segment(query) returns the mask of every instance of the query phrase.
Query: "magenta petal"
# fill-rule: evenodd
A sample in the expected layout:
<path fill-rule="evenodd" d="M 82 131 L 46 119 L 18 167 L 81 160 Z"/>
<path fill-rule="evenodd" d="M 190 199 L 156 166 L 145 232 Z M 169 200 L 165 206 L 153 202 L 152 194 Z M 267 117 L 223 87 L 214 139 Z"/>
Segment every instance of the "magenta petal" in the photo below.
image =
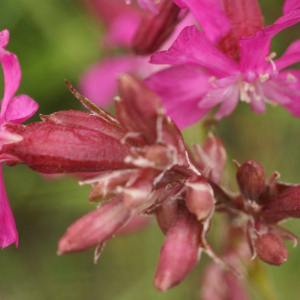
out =
<path fill-rule="evenodd" d="M 5 48 L 7 45 L 9 41 L 9 31 L 6 29 L 4 29 L 4 30 L 0 32 L 0 46 L 1 48 Z"/>
<path fill-rule="evenodd" d="M 134 37 L 137 31 L 141 21 L 141 16 L 137 11 L 133 11 L 126 14 L 122 14 L 114 19 L 110 24 L 107 34 L 105 36 L 105 43 L 109 46 L 121 46 L 130 47 Z"/>
<path fill-rule="evenodd" d="M 198 66 L 185 65 L 168 68 L 152 75 L 145 80 L 146 85 L 160 96 L 166 109 L 167 113 L 175 122 L 179 128 L 183 128 L 192 124 L 201 119 L 208 111 L 211 107 L 208 109 L 199 109 L 198 104 L 202 98 L 212 87 L 211 83 L 209 81 L 211 75 L 203 71 Z"/>
<path fill-rule="evenodd" d="M 220 41 L 221 37 L 230 31 L 230 26 L 231 28 L 230 22 L 222 7 L 221 1 L 217 0 L 174 0 L 175 3 L 182 8 L 184 7 L 188 7 L 201 26 L 207 37 L 213 44 L 215 44 Z"/>
<path fill-rule="evenodd" d="M 88 69 L 83 75 L 81 79 L 79 84 L 81 93 L 92 102 L 101 107 L 109 107 L 112 103 L 112 98 L 117 95 L 117 83 L 116 79 L 124 72 L 132 72 L 136 70 L 138 66 L 138 58 L 131 56 L 121 56 L 123 57 L 112 58 L 102 61 Z"/>
<path fill-rule="evenodd" d="M 156 64 L 164 64 L 179 65 L 188 64 L 197 65 L 205 69 L 213 75 L 222 77 L 227 76 L 230 74 L 238 72 L 239 68 L 237 63 L 215 47 L 206 37 L 204 33 L 200 31 L 194 26 L 190 26 L 183 29 L 181 33 L 169 50 L 156 53 L 152 55 L 150 62 Z"/>
<path fill-rule="evenodd" d="M 1 196 L 0 203 L 0 245 L 2 249 L 8 246 L 13 243 L 15 243 L 16 247 L 18 246 L 18 235 L 13 215 L 8 201 L 5 189 L 4 182 L 2 174 L 2 167 L 1 165 L 0 174 L 0 198 Z"/>
<path fill-rule="evenodd" d="M 279 70 L 280 70 L 295 63 L 300 61 L 300 40 L 297 40 L 290 45 L 286 51 L 280 58 L 275 61 L 276 68 Z"/>
<path fill-rule="evenodd" d="M 2 48 L 2 50 L 0 47 L 0 60 L 2 64 L 4 75 L 5 88 L 4 89 L 4 96 L 1 105 L 1 116 L 4 116 L 6 112 L 8 106 L 11 99 L 17 90 L 19 86 L 21 78 L 21 69 L 17 58 L 14 54 L 9 52 Z"/>
<path fill-rule="evenodd" d="M 22 94 L 11 99 L 11 100 L 7 109 L 6 114 L 5 116 L 7 120 L 13 123 L 21 123 L 28 119 L 29 118 L 37 111 L 38 107 L 38 105 L 33 99 L 26 95 Z"/>
<path fill-rule="evenodd" d="M 283 13 L 284 15 L 292 12 L 299 8 L 300 8 L 300 4 L 299 0 L 285 0 L 283 7 Z"/>
<path fill-rule="evenodd" d="M 228 86 L 223 92 L 223 102 L 215 115 L 215 118 L 218 120 L 225 116 L 229 115 L 234 110 L 238 103 L 239 97 L 239 89 L 237 84 L 235 84 Z"/>
<path fill-rule="evenodd" d="M 266 59 L 270 52 L 270 44 L 272 37 L 282 30 L 286 28 L 295 24 L 300 21 L 300 10 L 284 16 L 280 18 L 272 25 L 268 26 L 261 30 L 253 37 L 245 37 L 241 38 L 239 43 L 241 48 L 241 53 L 240 64 L 242 72 L 257 73 L 264 73 L 264 69 L 269 66 Z"/>

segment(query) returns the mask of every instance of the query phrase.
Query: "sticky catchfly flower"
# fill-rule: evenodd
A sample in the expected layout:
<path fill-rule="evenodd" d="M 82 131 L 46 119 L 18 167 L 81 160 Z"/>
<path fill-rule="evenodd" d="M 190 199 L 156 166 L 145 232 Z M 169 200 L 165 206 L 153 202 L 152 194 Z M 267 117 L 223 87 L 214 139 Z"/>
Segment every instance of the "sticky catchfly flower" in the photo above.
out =
<path fill-rule="evenodd" d="M 13 97 L 19 86 L 21 78 L 21 69 L 17 57 L 5 49 L 9 41 L 9 30 L 4 30 L 0 32 L 0 59 L 4 74 L 4 95 L 1 102 L 0 123 L 0 147 L 8 143 L 15 142 L 20 140 L 20 136 L 7 132 L 5 126 L 8 122 L 17 123 L 21 123 L 26 120 L 34 114 L 38 108 L 38 106 L 36 102 L 26 95 L 21 95 Z M 6 194 L 2 173 L 2 164 L 6 161 L 7 157 L 4 155 L 0 155 L 0 161 L 1 165 L 0 172 L 0 246 L 3 248 L 13 243 L 18 244 L 18 235 L 14 219 Z"/>
<path fill-rule="evenodd" d="M 221 105 L 214 118 L 219 119 L 231 113 L 237 105 L 239 99 L 250 104 L 252 110 L 256 113 L 265 113 L 265 103 L 281 104 L 291 113 L 296 116 L 300 116 L 300 90 L 297 83 L 300 78 L 299 71 L 295 70 L 282 70 L 300 60 L 300 40 L 296 41 L 290 45 L 285 53 L 278 59 L 274 61 L 275 53 L 270 53 L 270 45 L 272 37 L 282 30 L 300 21 L 300 10 L 296 9 L 279 18 L 274 24 L 263 28 L 262 17 L 256 0 L 251 1 L 237 0 L 234 6 L 231 1 L 223 0 L 224 5 L 232 24 L 230 33 L 221 40 L 217 45 L 213 45 L 206 35 L 194 26 L 188 27 L 184 29 L 169 50 L 156 53 L 151 57 L 151 62 L 157 64 L 170 64 L 174 66 L 159 72 L 146 79 L 146 84 L 161 96 L 168 113 L 177 124 L 181 128 L 192 124 L 200 119 L 206 114 L 217 104 Z"/>

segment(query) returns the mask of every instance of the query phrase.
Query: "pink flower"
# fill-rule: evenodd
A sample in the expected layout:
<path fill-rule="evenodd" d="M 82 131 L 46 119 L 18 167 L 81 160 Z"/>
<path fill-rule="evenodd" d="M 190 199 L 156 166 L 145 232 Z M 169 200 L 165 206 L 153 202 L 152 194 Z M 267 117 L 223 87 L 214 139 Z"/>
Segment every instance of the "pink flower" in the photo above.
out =
<path fill-rule="evenodd" d="M 79 83 L 79 88 L 82 94 L 98 106 L 106 108 L 110 107 L 113 97 L 117 95 L 117 79 L 123 72 L 131 72 L 142 78 L 145 78 L 154 72 L 162 69 L 162 66 L 154 65 L 149 63 L 150 56 L 139 56 L 128 52 L 139 29 L 147 27 L 140 25 L 142 18 L 142 12 L 133 5 L 127 7 L 122 0 L 112 2 L 109 0 L 85 0 L 93 9 L 97 14 L 97 18 L 103 21 L 107 28 L 104 38 L 104 44 L 110 48 L 121 47 L 128 51 L 120 55 L 112 55 L 91 66 L 83 73 Z M 195 19 L 190 15 L 185 17 L 183 21 L 177 26 L 175 31 L 164 46 L 164 50 L 168 48 L 184 27 L 195 23 Z M 159 16 L 149 13 L 151 20 Z M 138 37 L 139 44 L 145 44 L 145 41 L 141 41 Z M 149 29 L 153 31 L 152 24 Z M 143 37 L 145 32 L 141 32 Z M 146 23 L 150 20 L 148 17 Z"/>
<path fill-rule="evenodd" d="M 221 105 L 214 118 L 219 119 L 230 114 L 237 105 L 239 98 L 250 104 L 252 110 L 256 113 L 265 113 L 265 103 L 279 103 L 296 116 L 300 116 L 300 89 L 297 83 L 300 78 L 299 70 L 280 71 L 300 60 L 300 39 L 292 43 L 282 57 L 273 62 L 275 54 L 270 52 L 270 44 L 272 37 L 282 30 L 300 21 L 300 10 L 298 9 L 281 17 L 273 24 L 258 31 L 252 36 L 243 36 L 240 27 L 232 25 L 240 19 L 231 14 L 232 28 L 231 36 L 233 41 L 230 47 L 224 47 L 224 40 L 216 47 L 208 39 L 206 35 L 194 26 L 186 27 L 181 33 L 169 50 L 156 53 L 151 57 L 151 62 L 157 64 L 170 64 L 174 66 L 161 71 L 146 79 L 146 84 L 153 90 L 160 95 L 169 115 L 181 128 L 191 125 L 200 119 L 206 114 L 217 104 Z M 247 5 L 251 2 L 241 0 L 242 5 Z M 261 18 L 258 14 L 256 22 L 260 22 Z M 253 4 L 252 9 L 258 10 Z M 233 45 L 235 49 L 233 54 L 232 50 Z M 255 25 L 255 19 L 251 22 Z M 243 30 L 248 30 L 249 26 Z M 234 40 L 238 41 L 237 45 Z"/>
<path fill-rule="evenodd" d="M 17 57 L 5 49 L 9 40 L 9 30 L 3 30 L 0 34 L 0 60 L 3 68 L 5 85 L 4 90 L 4 96 L 1 103 L 0 122 L 0 143 L 1 149 L 4 144 L 12 142 L 19 141 L 19 137 L 6 131 L 5 129 L 5 125 L 8 121 L 14 123 L 21 123 L 26 120 L 34 114 L 38 108 L 37 103 L 32 99 L 26 95 L 21 95 L 13 97 L 20 84 L 21 76 L 21 69 Z M 0 246 L 3 248 L 13 243 L 18 244 L 18 235 L 12 212 L 6 194 L 2 173 L 2 167 L 0 170 Z M 0 158 L 1 168 L 6 159 L 5 155 L 1 155 Z"/>

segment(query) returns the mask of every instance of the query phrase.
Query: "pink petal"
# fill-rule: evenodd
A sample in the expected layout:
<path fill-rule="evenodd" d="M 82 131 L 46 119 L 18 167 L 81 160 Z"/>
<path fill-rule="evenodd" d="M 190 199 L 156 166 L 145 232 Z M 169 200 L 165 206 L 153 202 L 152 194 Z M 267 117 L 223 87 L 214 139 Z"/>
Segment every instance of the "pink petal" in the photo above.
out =
<path fill-rule="evenodd" d="M 278 59 L 275 62 L 276 67 L 279 71 L 280 70 L 295 63 L 300 61 L 300 40 L 296 40 L 298 41 L 293 42 L 287 49 L 285 53 Z"/>
<path fill-rule="evenodd" d="M 297 78 L 299 82 L 300 78 L 300 73 L 296 71 L 288 70 L 290 71 L 282 72 L 280 73 L 280 77 L 275 80 L 269 80 L 263 83 L 262 88 L 263 86 L 264 94 L 268 99 L 284 106 L 288 111 L 295 116 L 300 116 L 300 87 L 298 82 L 290 84 L 288 84 L 289 80 L 293 82 L 297 81 Z M 287 79 L 283 79 L 285 74 L 286 78 Z M 290 76 L 292 79 L 287 78 Z"/>
<path fill-rule="evenodd" d="M 0 32 L 0 46 L 1 48 L 5 48 L 7 45 L 9 41 L 9 31 L 6 29 L 4 29 L 4 30 Z"/>
<path fill-rule="evenodd" d="M 138 67 L 139 63 L 139 59 L 133 56 L 125 56 L 114 58 L 110 58 L 100 62 L 98 64 L 94 65 L 85 72 L 81 78 L 79 85 L 81 93 L 92 102 L 101 107 L 109 107 L 112 103 L 112 98 L 117 95 L 117 79 L 122 73 L 127 72 L 134 72 Z"/>
<path fill-rule="evenodd" d="M 222 7 L 221 1 L 217 0 L 174 0 L 175 3 L 182 8 L 188 7 L 201 26 L 208 39 L 214 44 L 220 41 L 221 37 L 230 31 L 230 26 L 231 28 L 230 22 Z"/>
<path fill-rule="evenodd" d="M 161 98 L 168 115 L 172 118 L 179 128 L 183 128 L 192 124 L 199 120 L 207 113 L 209 109 L 199 109 L 198 104 L 202 98 L 212 87 L 210 81 L 209 83 L 210 74 L 206 73 L 196 66 L 182 65 L 163 70 L 152 75 L 145 80 L 146 85 L 158 94 Z"/>
<path fill-rule="evenodd" d="M 1 105 L 1 116 L 4 116 L 11 100 L 11 99 L 17 90 L 19 86 L 21 78 L 21 69 L 17 58 L 14 54 L 9 52 L 2 48 L 0 48 L 0 62 L 1 60 L 4 76 L 4 81 L 5 85 L 4 90 L 4 96 Z"/>
<path fill-rule="evenodd" d="M 23 94 L 12 98 L 7 109 L 6 114 L 5 116 L 8 121 L 15 123 L 21 123 L 28 119 L 29 118 L 37 111 L 38 107 L 38 105 L 33 99 L 26 95 Z"/>
<path fill-rule="evenodd" d="M 1 165 L 0 176 L 0 230 L 0 245 L 2 249 L 8 246 L 13 243 L 15 243 L 16 247 L 18 246 L 18 235 L 13 215 L 8 201 L 7 196 L 5 189 L 4 182 L 2 174 L 2 167 Z"/>
<path fill-rule="evenodd" d="M 294 11 L 299 8 L 300 8 L 300 4 L 299 0 L 285 0 L 283 7 L 283 13 L 284 15 Z"/>
<path fill-rule="evenodd" d="M 231 85 L 225 89 L 224 88 L 223 95 L 223 102 L 217 112 L 214 117 L 218 120 L 225 116 L 229 115 L 234 110 L 238 103 L 239 97 L 239 90 L 237 84 L 233 84 L 235 85 Z"/>
<path fill-rule="evenodd" d="M 239 42 L 241 49 L 241 54 L 240 63 L 241 69 L 246 75 L 251 82 L 252 80 L 250 78 L 253 73 L 257 75 L 261 73 L 265 73 L 265 69 L 269 67 L 266 59 L 270 52 L 270 44 L 272 37 L 282 30 L 286 28 L 295 24 L 300 21 L 300 10 L 284 16 L 280 18 L 272 25 L 268 26 L 261 30 L 253 37 L 243 37 Z"/>
<path fill-rule="evenodd" d="M 130 47 L 133 40 L 140 24 L 141 20 L 141 15 L 134 11 L 126 14 L 125 13 L 117 17 L 110 23 L 107 34 L 105 36 L 105 42 L 108 46 L 112 47 L 119 46 Z"/>
<path fill-rule="evenodd" d="M 205 34 L 197 29 L 196 26 L 190 26 L 183 29 L 181 33 L 169 50 L 156 53 L 152 55 L 150 62 L 157 64 L 164 64 L 179 65 L 188 64 L 197 65 L 205 69 L 212 74 L 216 76 L 227 76 L 230 74 L 238 72 L 239 67 L 236 62 L 219 50 L 206 38 Z"/>

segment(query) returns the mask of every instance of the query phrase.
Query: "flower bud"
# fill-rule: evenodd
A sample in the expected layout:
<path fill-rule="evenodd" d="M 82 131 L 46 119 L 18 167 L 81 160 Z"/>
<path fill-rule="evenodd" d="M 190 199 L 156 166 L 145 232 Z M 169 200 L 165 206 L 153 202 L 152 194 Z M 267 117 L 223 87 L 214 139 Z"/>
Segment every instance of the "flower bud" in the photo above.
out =
<path fill-rule="evenodd" d="M 10 155 L 16 158 L 21 162 L 26 164 L 34 170 L 43 173 L 90 172 L 96 172 L 105 170 L 122 169 L 130 167 L 130 164 L 125 163 L 125 157 L 130 154 L 130 146 L 126 144 L 122 144 L 119 140 L 98 131 L 90 129 L 70 126 L 66 126 L 45 122 L 34 123 L 24 126 L 17 124 L 7 124 L 6 127 L 9 131 L 20 135 L 23 139 L 18 142 L 5 145 L 2 149 L 2 153 Z M 12 162 L 8 161 L 5 163 L 14 165 L 16 161 L 12 160 Z"/>
<path fill-rule="evenodd" d="M 188 209 L 191 213 L 195 214 L 198 220 L 202 220 L 208 218 L 211 213 L 214 207 L 214 196 L 213 191 L 209 184 L 203 179 L 201 179 L 195 182 L 186 182 L 187 189 L 186 198 L 186 204 Z"/>
<path fill-rule="evenodd" d="M 155 275 L 154 284 L 157 289 L 161 291 L 165 291 L 181 282 L 195 266 L 199 257 L 200 235 L 201 226 L 197 221 L 194 215 L 190 214 L 184 205 L 182 205 L 179 210 L 178 216 L 177 218 L 168 232 L 163 246 L 160 252 L 158 267 Z"/>
<path fill-rule="evenodd" d="M 68 228 L 64 236 L 60 239 L 58 247 L 58 254 L 60 254 L 83 251 L 96 246 L 111 238 L 132 216 L 132 212 L 125 209 L 121 196 L 111 201 L 104 204 L 98 208 L 79 219 Z"/>
<path fill-rule="evenodd" d="M 256 236 L 254 239 L 255 248 L 256 252 L 260 259 L 267 263 L 274 265 L 280 265 L 285 262 L 288 258 L 288 253 L 287 249 L 278 233 L 271 231 L 269 227 L 265 225 L 258 221 L 257 221 L 255 225 L 255 230 Z"/>
<path fill-rule="evenodd" d="M 300 187 L 299 185 L 293 186 L 286 188 L 283 192 L 276 196 L 271 198 L 267 199 L 262 210 L 263 216 L 267 222 L 272 223 L 276 223 L 280 221 L 290 217 L 294 217 L 299 218 L 300 216 Z"/>
<path fill-rule="evenodd" d="M 160 48 L 160 47 L 173 31 L 174 28 L 177 23 L 177 19 L 180 9 L 172 0 L 161 0 L 157 6 L 159 12 L 157 14 L 149 10 L 145 14 L 140 25 L 133 42 L 133 48 L 136 53 L 140 55 L 147 55 L 153 53 Z"/>
<path fill-rule="evenodd" d="M 258 163 L 254 161 L 249 160 L 238 166 L 238 170 L 236 176 L 239 187 L 242 193 L 246 199 L 254 200 L 258 200 L 258 198 L 262 192 L 264 188 L 265 182 L 265 174 L 263 166 Z"/>

